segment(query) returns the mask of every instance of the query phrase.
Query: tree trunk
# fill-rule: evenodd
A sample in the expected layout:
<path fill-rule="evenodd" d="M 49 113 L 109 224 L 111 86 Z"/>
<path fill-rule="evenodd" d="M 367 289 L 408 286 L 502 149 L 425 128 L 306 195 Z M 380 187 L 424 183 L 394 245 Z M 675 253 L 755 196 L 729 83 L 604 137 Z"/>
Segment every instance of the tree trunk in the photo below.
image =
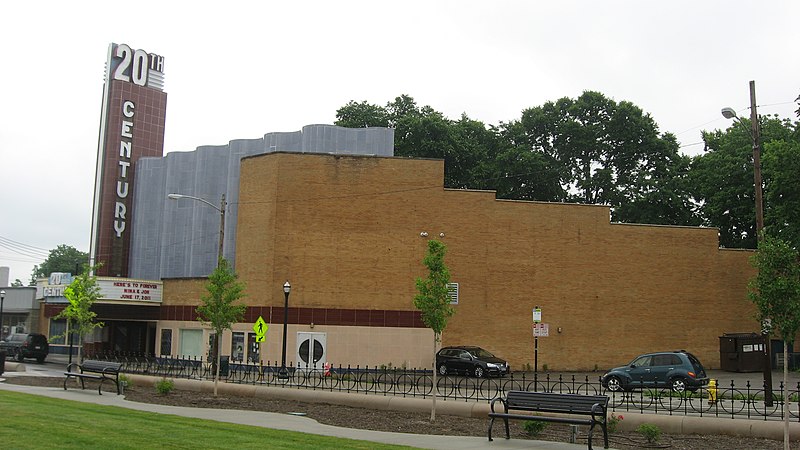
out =
<path fill-rule="evenodd" d="M 219 347 L 220 339 L 219 333 L 216 333 L 215 338 L 215 358 L 216 364 L 214 378 L 214 389 L 213 393 L 214 397 L 217 397 L 218 389 L 218 384 L 220 369 L 220 351 Z"/>
<path fill-rule="evenodd" d="M 434 333 L 434 341 L 433 364 L 433 382 L 432 391 L 433 397 L 431 415 L 430 421 L 433 422 L 435 421 L 436 410 L 437 388 L 437 379 L 438 371 L 436 365 L 436 361 L 437 343 L 438 341 L 436 333 Z"/>
<path fill-rule="evenodd" d="M 783 377 L 784 413 L 784 450 L 790 450 L 789 433 L 789 417 L 791 409 L 790 406 L 790 396 L 788 380 L 788 371 L 789 359 L 788 346 L 789 344 L 785 339 L 783 343 L 784 351 Z"/>

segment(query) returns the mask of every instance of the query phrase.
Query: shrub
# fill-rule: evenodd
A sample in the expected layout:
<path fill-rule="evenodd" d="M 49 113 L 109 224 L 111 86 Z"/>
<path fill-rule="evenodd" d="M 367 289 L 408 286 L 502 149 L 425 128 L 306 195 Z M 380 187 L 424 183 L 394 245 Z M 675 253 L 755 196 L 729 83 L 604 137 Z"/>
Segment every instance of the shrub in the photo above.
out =
<path fill-rule="evenodd" d="M 174 388 L 174 382 L 165 378 L 156 383 L 155 387 L 157 392 L 160 394 L 165 395 L 169 394 Z"/>
<path fill-rule="evenodd" d="M 119 377 L 119 383 L 128 388 L 133 387 L 133 381 L 128 376 L 124 374 L 120 374 Z"/>
<path fill-rule="evenodd" d="M 621 415 L 616 415 L 613 412 L 607 420 L 607 429 L 609 433 L 613 433 L 617 431 L 618 424 L 625 418 Z"/>
<path fill-rule="evenodd" d="M 546 428 L 547 424 L 546 422 L 534 420 L 528 420 L 523 423 L 523 427 L 525 431 L 526 431 L 528 435 L 533 437 L 537 436 Z"/>
<path fill-rule="evenodd" d="M 640 434 L 651 444 L 655 443 L 659 440 L 661 433 L 659 427 L 653 424 L 648 424 L 646 423 L 639 426 L 636 431 Z"/>

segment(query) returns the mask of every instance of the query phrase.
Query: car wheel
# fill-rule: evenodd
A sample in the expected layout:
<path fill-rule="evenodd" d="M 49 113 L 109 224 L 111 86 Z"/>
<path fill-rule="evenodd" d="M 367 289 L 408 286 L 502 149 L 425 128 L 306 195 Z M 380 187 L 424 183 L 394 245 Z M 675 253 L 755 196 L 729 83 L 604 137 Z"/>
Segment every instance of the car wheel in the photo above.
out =
<path fill-rule="evenodd" d="M 608 378 L 607 383 L 607 389 L 610 391 L 614 392 L 618 392 L 623 390 L 622 384 L 620 378 L 615 376 L 612 376 Z"/>
<path fill-rule="evenodd" d="M 473 373 L 476 378 L 482 378 L 484 375 L 484 369 L 480 366 L 478 366 L 474 368 Z"/>
<path fill-rule="evenodd" d="M 670 381 L 670 385 L 671 389 L 675 392 L 680 392 L 678 393 L 684 392 L 687 388 L 685 379 L 678 377 L 679 378 L 675 378 Z"/>
<path fill-rule="evenodd" d="M 438 373 L 443 376 L 447 375 L 448 371 L 446 365 L 444 364 L 440 364 L 438 368 Z"/>
<path fill-rule="evenodd" d="M 15 353 L 15 360 L 18 362 L 23 362 L 24 358 L 24 357 L 21 350 L 17 349 Z"/>
<path fill-rule="evenodd" d="M 40 356 L 36 358 L 37 362 L 40 364 L 44 363 L 45 360 L 45 356 Z"/>

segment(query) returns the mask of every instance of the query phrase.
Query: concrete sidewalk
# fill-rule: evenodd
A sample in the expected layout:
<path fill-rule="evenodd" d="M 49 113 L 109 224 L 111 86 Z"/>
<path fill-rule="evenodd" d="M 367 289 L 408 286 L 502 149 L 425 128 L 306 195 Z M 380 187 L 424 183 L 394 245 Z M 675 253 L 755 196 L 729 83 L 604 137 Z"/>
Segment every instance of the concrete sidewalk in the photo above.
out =
<path fill-rule="evenodd" d="M 518 449 L 565 450 L 585 449 L 586 445 L 527 440 L 506 440 L 500 437 L 491 442 L 484 437 L 464 437 L 408 434 L 354 429 L 338 427 L 321 424 L 310 418 L 285 414 L 261 412 L 244 412 L 240 414 L 231 414 L 231 410 L 180 407 L 130 402 L 119 396 L 111 394 L 98 395 L 96 390 L 49 388 L 17 385 L 0 382 L 0 390 L 12 391 L 44 396 L 53 398 L 120 407 L 136 410 L 232 423 L 313 434 L 429 449 Z M 593 445 L 602 449 L 602 432 L 595 434 Z M 502 436 L 501 425 L 496 431 Z"/>

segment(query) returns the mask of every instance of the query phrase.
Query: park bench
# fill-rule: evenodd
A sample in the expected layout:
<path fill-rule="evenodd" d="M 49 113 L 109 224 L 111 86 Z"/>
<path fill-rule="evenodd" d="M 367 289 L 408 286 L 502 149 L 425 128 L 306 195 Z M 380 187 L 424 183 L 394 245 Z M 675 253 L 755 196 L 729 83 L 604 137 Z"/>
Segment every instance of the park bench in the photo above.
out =
<path fill-rule="evenodd" d="M 508 391 L 506 398 L 499 397 L 492 400 L 490 404 L 491 411 L 488 415 L 491 419 L 488 430 L 488 440 L 492 441 L 492 427 L 496 417 L 504 420 L 507 440 L 510 436 L 508 420 L 532 420 L 589 426 L 588 439 L 588 448 L 592 450 L 592 434 L 596 425 L 600 425 L 604 435 L 604 448 L 609 448 L 606 417 L 608 401 L 608 396 L 552 393 L 546 392 Z M 495 402 L 501 402 L 503 406 L 503 411 L 495 411 Z M 541 415 L 532 413 L 554 413 L 558 415 Z"/>
<path fill-rule="evenodd" d="M 85 360 L 82 364 L 74 363 L 68 365 L 67 370 L 63 373 L 66 377 L 64 383 L 64 389 L 67 390 L 67 382 L 72 378 L 76 378 L 80 380 L 82 389 L 85 389 L 84 380 L 88 379 L 93 380 L 99 380 L 100 382 L 98 389 L 98 393 L 102 395 L 101 389 L 104 381 L 109 380 L 115 383 L 118 396 L 120 393 L 119 374 L 122 364 L 116 362 L 92 360 Z"/>

